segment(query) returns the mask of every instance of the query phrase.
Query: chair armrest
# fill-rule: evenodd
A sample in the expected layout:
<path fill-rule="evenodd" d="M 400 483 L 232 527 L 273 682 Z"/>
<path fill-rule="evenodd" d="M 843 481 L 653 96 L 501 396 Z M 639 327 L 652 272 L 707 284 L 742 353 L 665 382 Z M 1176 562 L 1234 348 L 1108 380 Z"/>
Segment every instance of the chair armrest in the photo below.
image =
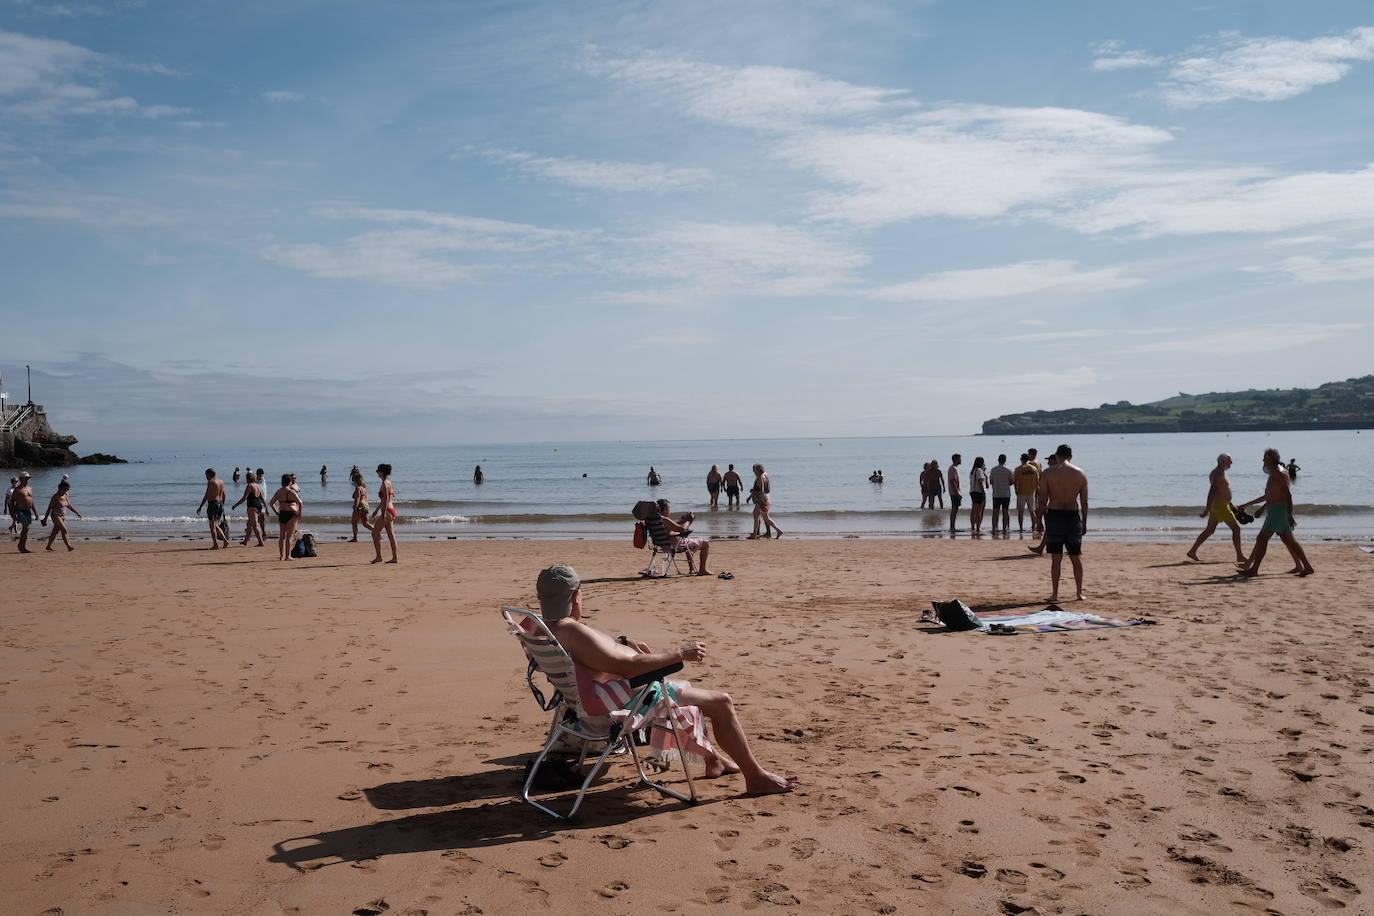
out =
<path fill-rule="evenodd" d="M 637 688 L 662 679 L 671 674 L 682 670 L 684 666 L 681 661 L 668 666 L 630 678 L 628 682 L 631 687 Z"/>

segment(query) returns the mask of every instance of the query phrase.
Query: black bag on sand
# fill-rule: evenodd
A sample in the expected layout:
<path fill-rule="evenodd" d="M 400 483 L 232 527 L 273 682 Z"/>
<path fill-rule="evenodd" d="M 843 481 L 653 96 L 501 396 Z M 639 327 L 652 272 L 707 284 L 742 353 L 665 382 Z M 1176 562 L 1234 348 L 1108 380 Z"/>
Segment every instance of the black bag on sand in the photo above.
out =
<path fill-rule="evenodd" d="M 956 631 L 966 631 L 980 628 L 980 624 L 976 616 L 968 606 L 958 599 L 954 599 L 944 602 L 931 602 L 938 618 L 948 629 Z"/>
<path fill-rule="evenodd" d="M 308 558 L 313 558 L 317 557 L 315 536 L 310 532 L 306 532 L 301 536 L 301 540 L 303 557 Z"/>

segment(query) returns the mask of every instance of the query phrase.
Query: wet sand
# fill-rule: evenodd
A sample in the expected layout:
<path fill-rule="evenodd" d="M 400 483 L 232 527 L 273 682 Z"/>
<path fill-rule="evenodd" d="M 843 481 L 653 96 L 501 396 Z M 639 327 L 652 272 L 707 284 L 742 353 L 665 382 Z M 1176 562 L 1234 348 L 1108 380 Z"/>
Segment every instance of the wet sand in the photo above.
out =
<path fill-rule="evenodd" d="M 403 543 L 400 566 L 370 566 L 371 545 L 323 543 L 319 559 L 278 563 L 273 546 L 216 552 L 186 544 L 79 544 L 76 553 L 0 554 L 5 815 L 0 874 L 8 913 L 701 913 L 1177 913 L 1374 911 L 1371 752 L 1374 748 L 1374 558 L 1351 546 L 1307 546 L 1318 576 L 1297 581 L 1279 545 L 1258 580 L 1235 581 L 1224 542 L 1205 545 L 1202 565 L 1183 560 L 1186 544 L 1088 543 L 1088 610 L 1111 616 L 1153 615 L 1159 626 L 1008 637 L 944 633 L 915 621 L 931 599 L 961 598 L 977 610 L 1042 607 L 1050 561 L 1029 556 L 1019 541 L 720 541 L 711 564 L 737 578 L 643 580 L 627 534 L 625 541 Z M 658 645 L 696 636 L 710 645 L 708 663 L 687 666 L 694 683 L 731 691 L 764 763 L 804 781 L 792 796 L 744 799 L 738 778 L 698 783 L 703 803 L 693 809 L 635 787 L 617 763 L 573 824 L 555 822 L 518 801 L 519 774 L 548 725 L 523 684 L 523 657 L 497 615 L 502 602 L 531 607 L 537 569 L 568 561 L 583 574 L 590 623 Z"/>

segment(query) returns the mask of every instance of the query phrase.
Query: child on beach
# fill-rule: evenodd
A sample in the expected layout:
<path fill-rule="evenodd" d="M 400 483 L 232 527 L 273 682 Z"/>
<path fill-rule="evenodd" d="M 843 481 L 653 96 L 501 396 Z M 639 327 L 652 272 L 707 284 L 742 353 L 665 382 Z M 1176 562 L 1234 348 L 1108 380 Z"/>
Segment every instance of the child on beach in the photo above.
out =
<path fill-rule="evenodd" d="M 68 535 L 68 531 L 65 521 L 65 513 L 68 508 L 80 518 L 81 514 L 69 500 L 70 483 L 66 480 L 59 482 L 57 490 L 51 498 L 46 512 L 42 520 L 42 525 L 46 526 L 50 517 L 53 522 L 53 529 L 48 539 L 46 550 L 52 551 L 55 539 L 60 535 L 65 545 L 69 551 L 74 550 Z"/>

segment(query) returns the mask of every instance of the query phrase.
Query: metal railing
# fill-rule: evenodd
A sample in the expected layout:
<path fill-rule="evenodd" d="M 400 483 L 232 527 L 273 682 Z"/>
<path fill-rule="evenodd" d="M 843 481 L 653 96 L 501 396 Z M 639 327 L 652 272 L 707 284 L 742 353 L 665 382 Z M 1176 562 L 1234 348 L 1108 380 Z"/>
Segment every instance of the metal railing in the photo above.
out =
<path fill-rule="evenodd" d="M 6 410 L 7 416 L 0 417 L 0 430 L 16 430 L 25 422 L 37 413 L 33 404 L 26 404 L 11 412 Z"/>

